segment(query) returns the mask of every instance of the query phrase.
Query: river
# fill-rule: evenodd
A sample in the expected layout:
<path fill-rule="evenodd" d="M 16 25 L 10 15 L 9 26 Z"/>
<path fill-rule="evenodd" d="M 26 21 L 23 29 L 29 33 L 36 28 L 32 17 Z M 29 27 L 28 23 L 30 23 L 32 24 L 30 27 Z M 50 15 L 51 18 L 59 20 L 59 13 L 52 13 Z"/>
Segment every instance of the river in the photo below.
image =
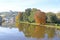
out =
<path fill-rule="evenodd" d="M 39 26 L 27 24 L 20 24 L 19 27 L 18 25 L 16 29 L 16 27 L 14 28 L 15 27 L 9 28 L 11 27 L 4 27 L 0 26 L 0 40 L 60 40 L 60 30 L 59 29 L 51 28 L 47 28 L 43 26 Z"/>

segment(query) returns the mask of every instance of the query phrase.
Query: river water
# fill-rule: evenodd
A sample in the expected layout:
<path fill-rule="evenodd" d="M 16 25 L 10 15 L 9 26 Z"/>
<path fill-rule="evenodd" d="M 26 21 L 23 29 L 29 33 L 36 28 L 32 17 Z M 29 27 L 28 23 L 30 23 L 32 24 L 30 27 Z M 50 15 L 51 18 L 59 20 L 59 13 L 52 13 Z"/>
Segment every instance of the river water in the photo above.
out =
<path fill-rule="evenodd" d="M 21 25 L 17 26 L 17 28 L 11 27 L 13 28 L 7 27 L 1 27 L 0 25 L 0 40 L 60 40 L 60 30 L 59 29 L 51 28 L 47 28 L 43 26 L 32 25 L 26 24 L 19 24 Z"/>

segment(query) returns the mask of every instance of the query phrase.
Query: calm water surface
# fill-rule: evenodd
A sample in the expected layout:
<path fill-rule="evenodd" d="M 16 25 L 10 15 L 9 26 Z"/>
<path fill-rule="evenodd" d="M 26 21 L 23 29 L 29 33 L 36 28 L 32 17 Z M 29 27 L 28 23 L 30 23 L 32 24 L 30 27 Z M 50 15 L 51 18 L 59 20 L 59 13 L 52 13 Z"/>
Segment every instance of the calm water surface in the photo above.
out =
<path fill-rule="evenodd" d="M 60 40 L 60 30 L 58 29 L 51 28 L 47 28 L 43 26 L 39 26 L 26 24 L 19 24 L 21 25 L 17 26 L 17 28 L 13 28 L 1 27 L 0 25 L 0 40 Z"/>

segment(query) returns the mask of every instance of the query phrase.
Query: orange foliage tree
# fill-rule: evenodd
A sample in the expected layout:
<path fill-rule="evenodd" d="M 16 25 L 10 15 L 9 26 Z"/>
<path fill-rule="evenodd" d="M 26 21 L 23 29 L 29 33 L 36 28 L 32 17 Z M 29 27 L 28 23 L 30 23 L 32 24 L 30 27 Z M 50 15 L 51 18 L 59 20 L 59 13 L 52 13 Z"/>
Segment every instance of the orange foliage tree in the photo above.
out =
<path fill-rule="evenodd" d="M 45 24 L 46 22 L 46 17 L 45 13 L 40 11 L 39 9 L 38 11 L 36 11 L 34 16 L 35 22 L 41 24 Z"/>
<path fill-rule="evenodd" d="M 18 12 L 18 14 L 15 18 L 15 21 L 16 23 L 15 24 L 17 28 L 20 24 L 20 18 L 22 14 L 21 12 Z"/>

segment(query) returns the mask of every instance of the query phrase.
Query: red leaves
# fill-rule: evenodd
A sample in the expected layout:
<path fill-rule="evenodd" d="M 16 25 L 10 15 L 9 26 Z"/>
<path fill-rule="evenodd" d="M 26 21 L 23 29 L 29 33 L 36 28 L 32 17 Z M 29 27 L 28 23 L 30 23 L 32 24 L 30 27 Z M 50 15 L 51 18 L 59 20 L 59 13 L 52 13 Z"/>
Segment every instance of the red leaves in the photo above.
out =
<path fill-rule="evenodd" d="M 34 14 L 35 22 L 41 24 L 45 24 L 46 22 L 46 17 L 45 13 L 40 11 L 39 9 L 37 12 L 36 10 L 35 16 Z"/>

